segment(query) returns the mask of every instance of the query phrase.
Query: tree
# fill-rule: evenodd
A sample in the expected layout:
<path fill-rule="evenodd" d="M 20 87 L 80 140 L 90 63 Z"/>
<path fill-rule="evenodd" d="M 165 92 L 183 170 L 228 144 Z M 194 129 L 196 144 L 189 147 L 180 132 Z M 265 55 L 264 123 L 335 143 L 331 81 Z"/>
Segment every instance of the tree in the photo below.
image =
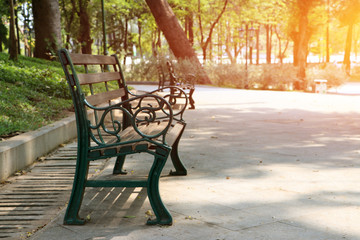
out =
<path fill-rule="evenodd" d="M 84 54 L 91 54 L 92 52 L 91 43 L 92 45 L 93 41 L 91 37 L 91 29 L 90 16 L 88 12 L 89 4 L 89 0 L 71 0 L 72 5 L 74 10 L 79 18 L 79 32 L 77 38 L 78 41 L 81 45 L 81 52 Z"/>
<path fill-rule="evenodd" d="M 208 47 L 209 43 L 210 44 L 213 32 L 216 25 L 219 21 L 224 12 L 225 12 L 227 4 L 228 4 L 228 0 L 225 0 L 222 8 L 220 12 L 214 21 L 210 24 L 209 32 L 207 37 L 205 41 L 203 26 L 202 23 L 201 5 L 201 1 L 199 0 L 198 1 L 198 15 L 199 21 L 198 19 L 199 25 L 201 38 L 200 43 L 203 53 L 203 57 L 204 63 L 206 60 L 206 51 Z"/>
<path fill-rule="evenodd" d="M 336 14 L 340 20 L 341 26 L 348 26 L 348 30 L 347 31 L 345 48 L 344 61 L 345 69 L 347 74 L 350 75 L 351 62 L 350 59 L 351 50 L 352 42 L 353 29 L 355 24 L 360 21 L 360 11 L 359 13 L 360 5 L 360 0 L 349 0 L 345 1 L 341 1 L 336 11 L 337 13 Z"/>
<path fill-rule="evenodd" d="M 0 52 L 4 51 L 3 50 L 3 43 L 5 48 L 9 48 L 8 47 L 9 42 L 7 38 L 8 34 L 8 29 L 5 24 L 3 20 L 4 20 L 3 16 L 7 16 L 9 13 L 10 7 L 9 9 L 8 4 L 6 4 L 4 0 L 0 0 Z"/>
<path fill-rule="evenodd" d="M 275 26 L 274 30 L 276 35 L 278 39 L 278 44 L 279 44 L 278 48 L 278 52 L 279 60 L 281 64 L 283 63 L 283 59 L 285 55 L 285 53 L 288 47 L 289 41 L 289 39 L 286 39 L 286 41 L 284 49 L 282 51 L 282 44 L 281 44 L 283 36 L 282 38 L 281 33 L 276 26 Z"/>
<path fill-rule="evenodd" d="M 145 0 L 150 9 L 153 15 L 158 26 L 164 34 L 165 37 L 172 51 L 176 58 L 181 59 L 187 59 L 192 60 L 194 64 L 198 65 L 199 69 L 203 69 L 199 61 L 196 56 L 195 52 L 186 36 L 177 19 L 171 8 L 166 0 Z M 204 72 L 201 74 L 199 83 L 207 84 L 211 83 L 209 78 Z"/>
<path fill-rule="evenodd" d="M 315 30 L 314 25 L 309 25 L 309 15 L 314 8 L 322 2 L 322 0 L 297 0 L 294 2 L 290 2 L 289 4 L 295 14 L 294 13 L 292 18 L 288 21 L 292 22 L 289 24 L 291 31 L 290 35 L 294 43 L 293 51 L 294 61 L 294 65 L 298 67 L 298 71 L 297 76 L 299 80 L 295 85 L 295 89 L 300 89 L 305 90 L 307 86 L 306 77 L 306 70 L 308 50 L 309 41 L 311 36 Z"/>
<path fill-rule="evenodd" d="M 51 56 L 56 54 L 56 50 L 61 46 L 61 31 L 59 3 L 58 0 L 32 0 L 33 8 L 34 21 L 35 39 L 35 47 L 34 56 L 38 58 L 51 59 Z"/>
<path fill-rule="evenodd" d="M 73 8 L 71 4 L 67 4 L 71 1 L 67 0 L 60 0 L 59 2 L 60 8 L 61 6 L 62 24 L 65 36 L 63 43 L 66 49 L 69 49 L 71 46 L 71 34 L 72 26 L 74 25 L 74 21 L 76 13 L 75 12 L 75 8 Z"/>
<path fill-rule="evenodd" d="M 10 59 L 13 60 L 17 60 L 18 58 L 18 54 L 17 41 L 15 33 L 15 20 L 14 5 L 14 1 L 12 0 L 10 0 L 10 22 L 9 29 L 10 27 L 9 51 Z"/>
<path fill-rule="evenodd" d="M 4 51 L 3 50 L 3 42 L 5 45 L 6 48 L 8 44 L 7 37 L 8 31 L 6 27 L 3 23 L 4 22 L 0 21 L 0 52 Z"/>

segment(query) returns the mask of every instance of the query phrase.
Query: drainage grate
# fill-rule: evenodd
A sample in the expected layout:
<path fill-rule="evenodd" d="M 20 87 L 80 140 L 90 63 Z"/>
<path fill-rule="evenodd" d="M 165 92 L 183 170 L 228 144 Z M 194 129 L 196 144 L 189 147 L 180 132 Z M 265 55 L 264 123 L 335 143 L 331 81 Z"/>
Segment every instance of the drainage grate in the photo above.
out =
<path fill-rule="evenodd" d="M 64 208 L 70 196 L 75 168 L 76 160 L 76 142 L 65 145 L 55 152 L 33 165 L 29 171 L 22 175 L 9 178 L 10 182 L 0 187 L 0 239 L 25 239 L 48 223 Z M 92 163 L 89 170 L 89 177 L 104 167 L 106 160 L 100 160 Z"/>

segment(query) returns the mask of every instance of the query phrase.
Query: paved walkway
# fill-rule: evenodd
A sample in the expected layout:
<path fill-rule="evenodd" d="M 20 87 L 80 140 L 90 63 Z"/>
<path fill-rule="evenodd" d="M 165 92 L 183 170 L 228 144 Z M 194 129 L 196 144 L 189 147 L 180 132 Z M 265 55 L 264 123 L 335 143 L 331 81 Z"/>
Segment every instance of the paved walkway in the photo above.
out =
<path fill-rule="evenodd" d="M 360 95 L 360 83 L 358 82 L 351 82 L 344 84 L 336 88 L 329 89 L 328 92 L 331 93 L 347 95 Z"/>
<path fill-rule="evenodd" d="M 90 189 L 86 194 L 80 215 L 90 219 L 84 226 L 62 226 L 63 210 L 48 224 L 30 238 L 35 240 L 50 239 L 177 239 L 215 239 L 270 240 L 320 240 L 360 239 L 360 170 L 359 166 L 360 150 L 360 96 L 326 95 L 291 92 L 253 91 L 204 87 L 198 87 L 194 95 L 197 109 L 188 111 L 185 116 L 188 126 L 181 141 L 180 154 L 189 171 L 188 176 L 182 177 L 167 176 L 168 171 L 172 168 L 170 160 L 166 165 L 160 182 L 161 194 L 175 221 L 172 227 L 146 226 L 147 212 L 151 209 L 144 190 L 140 188 L 132 189 Z M 129 170 L 138 171 L 138 161 L 142 162 L 148 160 L 142 155 L 135 161 L 136 155 L 124 166 Z M 111 167 L 110 163 L 103 173 L 107 174 Z"/>

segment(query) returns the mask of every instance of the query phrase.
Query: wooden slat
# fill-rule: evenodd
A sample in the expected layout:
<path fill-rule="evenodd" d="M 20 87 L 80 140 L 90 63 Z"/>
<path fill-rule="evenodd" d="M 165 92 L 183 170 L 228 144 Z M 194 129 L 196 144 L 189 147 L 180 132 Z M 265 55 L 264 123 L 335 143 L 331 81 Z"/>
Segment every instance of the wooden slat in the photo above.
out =
<path fill-rule="evenodd" d="M 168 122 L 164 121 L 164 122 L 157 123 L 159 122 L 142 125 L 141 124 L 138 128 L 143 134 L 150 135 L 154 135 L 159 133 L 163 130 L 165 129 L 168 124 Z M 120 135 L 122 141 L 129 141 L 139 139 L 141 139 L 141 136 L 136 132 L 132 126 L 130 126 L 124 130 Z"/>
<path fill-rule="evenodd" d="M 122 88 L 114 90 L 111 91 L 105 92 L 104 92 L 86 97 L 87 100 L 91 105 L 96 106 L 98 105 L 114 99 L 119 98 L 123 96 L 125 96 L 125 90 Z"/>
<path fill-rule="evenodd" d="M 81 74 L 77 74 L 80 85 L 90 84 L 99 83 L 107 81 L 117 80 L 120 79 L 120 73 L 118 72 L 105 72 L 101 73 L 97 73 Z"/>
<path fill-rule="evenodd" d="M 169 131 L 166 136 L 166 141 L 169 146 L 172 146 L 181 132 L 184 127 L 184 125 L 179 123 L 177 124 L 175 124 L 175 126 L 169 130 Z"/>
<path fill-rule="evenodd" d="M 83 64 L 90 65 L 100 65 L 98 64 L 105 65 L 111 65 L 116 64 L 116 60 L 114 56 L 95 55 L 85 54 L 76 54 L 72 53 L 74 54 L 70 54 L 71 59 L 74 65 L 85 65 Z"/>

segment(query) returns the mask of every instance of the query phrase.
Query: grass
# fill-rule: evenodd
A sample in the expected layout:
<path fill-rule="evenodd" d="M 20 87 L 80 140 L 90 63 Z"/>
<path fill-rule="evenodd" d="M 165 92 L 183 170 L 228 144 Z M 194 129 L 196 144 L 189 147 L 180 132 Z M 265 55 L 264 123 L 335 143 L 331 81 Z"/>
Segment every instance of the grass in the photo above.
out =
<path fill-rule="evenodd" d="M 15 62 L 8 60 L 8 54 L 0 53 L 0 139 L 36 129 L 48 124 L 61 117 L 61 113 L 72 106 L 71 98 L 68 89 L 60 63 L 53 61 L 49 61 L 21 56 L 19 56 L 19 61 Z"/>

